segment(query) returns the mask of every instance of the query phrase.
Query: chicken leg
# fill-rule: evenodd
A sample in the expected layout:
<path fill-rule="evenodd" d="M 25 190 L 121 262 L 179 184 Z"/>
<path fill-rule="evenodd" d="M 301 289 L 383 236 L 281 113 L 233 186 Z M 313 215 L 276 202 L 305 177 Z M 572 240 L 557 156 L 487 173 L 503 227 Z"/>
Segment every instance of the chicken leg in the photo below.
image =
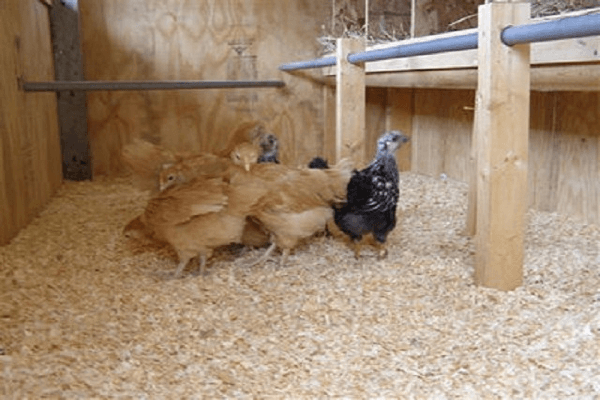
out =
<path fill-rule="evenodd" d="M 207 256 L 204 254 L 200 254 L 199 259 L 199 268 L 200 274 L 203 278 L 205 276 L 206 272 L 206 266 Z"/>
<path fill-rule="evenodd" d="M 290 253 L 290 249 L 286 248 L 282 250 L 282 255 L 280 261 L 280 267 L 284 267 L 286 264 L 287 259 Z"/>
<path fill-rule="evenodd" d="M 263 264 L 269 257 L 272 252 L 277 246 L 275 242 L 272 242 L 272 243 L 262 256 L 257 260 L 254 262 L 250 264 L 250 266 L 254 266 Z"/>
<path fill-rule="evenodd" d="M 361 245 L 361 239 L 352 239 L 351 241 L 351 245 L 356 259 L 360 259 Z"/>
<path fill-rule="evenodd" d="M 382 242 L 376 241 L 376 249 L 378 250 L 378 254 L 377 258 L 380 260 L 381 260 L 387 257 L 388 253 L 388 251 L 384 242 Z"/>
<path fill-rule="evenodd" d="M 186 266 L 190 259 L 191 258 L 184 257 L 180 257 L 180 261 L 174 273 L 174 277 L 177 278 L 179 277 Z"/>

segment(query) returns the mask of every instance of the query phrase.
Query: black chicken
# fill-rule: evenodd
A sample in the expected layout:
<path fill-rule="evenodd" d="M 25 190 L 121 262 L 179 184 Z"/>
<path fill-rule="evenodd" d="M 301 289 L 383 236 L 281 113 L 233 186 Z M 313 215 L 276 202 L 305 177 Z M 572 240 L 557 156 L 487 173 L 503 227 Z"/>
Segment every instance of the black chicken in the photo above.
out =
<path fill-rule="evenodd" d="M 309 168 L 314 169 L 328 169 L 329 167 L 327 160 L 317 156 L 312 159 L 308 165 Z"/>
<path fill-rule="evenodd" d="M 356 258 L 360 257 L 360 241 L 365 234 L 372 233 L 379 249 L 379 258 L 385 257 L 387 251 L 384 246 L 388 234 L 396 226 L 396 210 L 399 197 L 399 175 L 396 161 L 395 153 L 401 145 L 407 142 L 409 138 L 399 131 L 390 131 L 383 134 L 377 142 L 377 153 L 374 160 L 364 169 L 360 171 L 355 171 L 347 187 L 347 201 L 343 206 L 335 209 L 334 220 L 337 226 L 352 239 Z"/>

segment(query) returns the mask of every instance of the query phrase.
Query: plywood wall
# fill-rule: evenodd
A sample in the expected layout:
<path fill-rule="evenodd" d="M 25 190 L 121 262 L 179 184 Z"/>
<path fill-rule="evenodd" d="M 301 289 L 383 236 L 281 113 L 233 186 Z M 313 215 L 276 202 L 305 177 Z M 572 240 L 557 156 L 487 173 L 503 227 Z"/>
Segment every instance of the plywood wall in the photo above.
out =
<path fill-rule="evenodd" d="M 600 93 L 562 92 L 558 93 L 533 93 L 531 101 L 532 122 L 530 136 L 530 199 L 534 207 L 549 211 L 557 211 L 562 214 L 571 215 L 589 222 L 600 223 Z"/>
<path fill-rule="evenodd" d="M 451 90 L 425 89 L 415 90 L 414 99 L 413 130 L 413 170 L 432 176 L 439 176 L 443 173 L 456 179 L 466 180 L 468 176 L 468 161 L 471 139 L 471 132 L 474 113 L 474 91 L 466 90 L 457 91 Z"/>
<path fill-rule="evenodd" d="M 224 146 L 230 133 L 247 120 L 259 120 L 279 136 L 282 143 L 282 161 L 292 163 L 303 163 L 324 150 L 324 114 L 322 86 L 312 80 L 278 71 L 280 63 L 316 57 L 320 48 L 316 40 L 321 28 L 319 22 L 331 9 L 325 2 L 309 2 L 298 0 L 279 2 L 255 0 L 142 1 L 134 0 L 80 0 L 83 54 L 86 79 L 128 80 L 141 79 L 184 79 L 198 80 L 255 79 L 283 79 L 288 86 L 283 89 L 246 89 L 145 92 L 100 92 L 88 94 L 88 126 L 94 174 L 115 174 L 122 169 L 119 157 L 121 148 L 134 138 L 141 137 L 169 148 L 208 151 L 218 150 Z"/>
<path fill-rule="evenodd" d="M 591 223 L 600 223 L 600 92 L 531 92 L 531 108 L 529 166 L 529 204 L 533 208 L 572 216 Z M 435 177 L 445 174 L 451 178 L 467 182 L 469 178 L 468 160 L 472 132 L 474 91 L 466 90 L 417 89 L 414 95 L 414 112 L 412 118 L 413 171 Z"/>
<path fill-rule="evenodd" d="M 48 12 L 47 6 L 38 0 L 0 1 L 0 244 L 5 244 L 39 212 L 49 200 L 62 181 L 61 157 L 56 108 L 56 99 L 54 93 L 25 93 L 18 88 L 17 77 L 21 76 L 28 80 L 36 80 L 45 81 L 54 79 L 54 74 Z"/>

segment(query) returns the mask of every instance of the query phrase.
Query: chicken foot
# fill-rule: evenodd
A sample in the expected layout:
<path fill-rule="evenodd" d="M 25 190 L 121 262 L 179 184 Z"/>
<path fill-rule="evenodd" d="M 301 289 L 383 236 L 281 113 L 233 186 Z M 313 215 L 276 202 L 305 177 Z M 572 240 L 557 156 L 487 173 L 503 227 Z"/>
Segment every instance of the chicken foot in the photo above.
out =
<path fill-rule="evenodd" d="M 381 243 L 383 242 L 376 241 L 376 245 L 375 245 L 378 252 L 378 254 L 377 258 L 380 260 L 381 260 L 387 257 L 388 253 L 385 243 Z"/>
<path fill-rule="evenodd" d="M 273 251 L 277 246 L 275 242 L 272 242 L 272 243 L 262 256 L 254 262 L 249 265 L 251 266 L 262 265 L 270 256 Z"/>

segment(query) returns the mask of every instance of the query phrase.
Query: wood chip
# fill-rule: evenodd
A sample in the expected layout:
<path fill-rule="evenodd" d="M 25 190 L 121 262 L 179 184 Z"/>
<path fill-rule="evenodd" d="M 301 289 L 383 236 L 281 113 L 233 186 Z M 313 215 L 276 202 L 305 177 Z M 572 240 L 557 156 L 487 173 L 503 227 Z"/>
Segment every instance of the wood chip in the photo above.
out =
<path fill-rule="evenodd" d="M 461 235 L 465 219 L 467 185 L 403 172 L 401 179 L 400 223 L 389 238 L 389 256 L 377 261 L 375 248 L 365 247 L 359 261 L 342 241 L 322 235 L 297 249 L 283 269 L 275 262 L 259 267 L 247 266 L 264 250 L 217 251 L 205 278 L 187 272 L 182 279 L 173 279 L 169 273 L 176 267 L 176 256 L 169 248 L 136 242 L 120 235 L 125 224 L 144 209 L 148 194 L 133 188 L 126 179 L 102 179 L 92 182 L 66 182 L 47 208 L 8 245 L 0 248 L 0 398 L 69 398 L 153 397 L 162 398 L 338 397 L 357 398 L 591 398 L 600 393 L 600 229 L 557 214 L 529 211 L 526 238 L 525 281 L 522 287 L 507 293 L 474 286 L 472 278 L 474 253 L 473 239 Z"/>

